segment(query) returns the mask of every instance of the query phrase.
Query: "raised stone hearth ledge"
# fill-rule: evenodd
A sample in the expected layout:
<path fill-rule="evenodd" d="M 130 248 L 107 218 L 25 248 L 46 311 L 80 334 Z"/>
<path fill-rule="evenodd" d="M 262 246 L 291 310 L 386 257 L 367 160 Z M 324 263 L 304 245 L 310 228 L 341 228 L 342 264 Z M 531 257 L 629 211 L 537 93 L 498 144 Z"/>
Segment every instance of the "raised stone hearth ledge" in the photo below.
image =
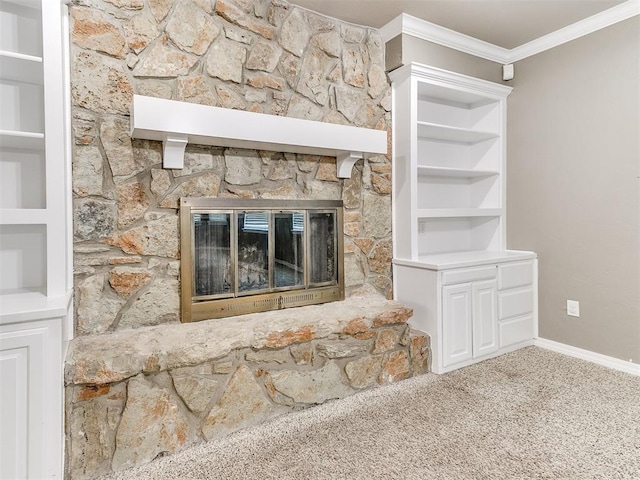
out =
<path fill-rule="evenodd" d="M 121 381 L 141 373 L 153 373 L 197 364 L 227 356 L 231 351 L 244 348 L 261 349 L 279 349 L 295 343 L 306 342 L 327 337 L 332 334 L 358 335 L 362 336 L 372 329 L 386 325 L 407 323 L 413 310 L 374 294 L 351 297 L 343 301 L 232 317 L 224 319 L 185 324 L 170 324 L 120 331 L 109 334 L 77 337 L 71 341 L 65 368 L 65 380 L 67 384 L 103 384 Z"/>
<path fill-rule="evenodd" d="M 361 296 L 349 297 L 345 301 L 187 324 L 168 324 L 106 334 L 78 337 L 72 340 L 66 364 L 68 479 L 86 479 L 147 463 L 159 456 L 176 452 L 190 445 L 220 437 L 242 428 L 258 424 L 276 416 L 348 396 L 361 390 L 391 383 L 427 372 L 429 368 L 430 348 L 429 337 L 410 328 L 406 323 L 412 314 L 411 309 L 370 292 Z"/>

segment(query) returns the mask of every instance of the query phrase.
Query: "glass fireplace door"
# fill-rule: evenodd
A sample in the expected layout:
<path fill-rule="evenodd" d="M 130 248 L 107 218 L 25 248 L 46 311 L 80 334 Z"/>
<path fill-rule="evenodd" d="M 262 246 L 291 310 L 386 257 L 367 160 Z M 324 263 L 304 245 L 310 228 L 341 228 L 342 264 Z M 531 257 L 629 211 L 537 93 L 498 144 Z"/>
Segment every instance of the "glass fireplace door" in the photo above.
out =
<path fill-rule="evenodd" d="M 274 288 L 297 287 L 301 287 L 305 285 L 305 266 L 304 235 L 305 231 L 304 226 L 304 212 L 294 212 L 288 213 L 274 213 Z"/>
<path fill-rule="evenodd" d="M 335 212 L 323 212 L 309 211 L 309 226 L 310 230 L 309 241 L 310 284 L 317 285 L 335 284 L 337 281 L 337 250 L 335 230 L 336 226 Z"/>
<path fill-rule="evenodd" d="M 260 212 L 245 212 L 237 213 L 237 259 L 236 263 L 237 273 L 238 294 L 253 293 L 270 290 L 270 274 L 269 247 L 270 241 L 270 216 L 268 212 L 258 211 Z"/>
<path fill-rule="evenodd" d="M 279 201 L 275 200 L 241 201 L 228 199 L 186 198 L 181 200 L 181 288 L 183 321 L 191 321 L 340 300 L 344 298 L 343 250 L 342 239 L 342 203 L 338 201 Z"/>
<path fill-rule="evenodd" d="M 232 213 L 193 213 L 193 232 L 194 238 L 193 257 L 193 274 L 194 296 L 199 297 L 217 296 L 223 294 L 233 294 L 235 286 L 233 269 L 234 265 L 231 247 Z"/>

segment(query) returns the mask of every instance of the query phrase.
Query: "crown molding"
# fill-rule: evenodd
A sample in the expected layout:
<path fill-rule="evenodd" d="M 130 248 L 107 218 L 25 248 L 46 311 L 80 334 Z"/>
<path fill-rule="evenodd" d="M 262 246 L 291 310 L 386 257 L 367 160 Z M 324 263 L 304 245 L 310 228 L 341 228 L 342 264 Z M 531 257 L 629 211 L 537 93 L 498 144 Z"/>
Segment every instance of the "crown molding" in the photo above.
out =
<path fill-rule="evenodd" d="M 388 75 L 392 81 L 396 81 L 400 79 L 417 78 L 428 81 L 434 84 L 445 85 L 449 87 L 455 87 L 461 90 L 468 90 L 470 89 L 487 97 L 499 99 L 506 98 L 512 91 L 513 87 L 450 71 L 413 62 L 411 62 L 392 71 Z"/>
<path fill-rule="evenodd" d="M 510 50 L 495 45 L 435 24 L 403 13 L 381 28 L 379 32 L 385 42 L 401 34 L 405 34 L 466 53 L 493 61 L 499 63 L 504 63 L 504 59 L 508 56 Z"/>
<path fill-rule="evenodd" d="M 388 42 L 393 38 L 397 36 L 402 34 L 402 20 L 405 15 L 404 13 L 397 16 L 387 23 L 378 29 L 378 31 L 382 38 L 384 43 Z"/>
<path fill-rule="evenodd" d="M 630 18 L 640 14 L 640 0 L 629 0 L 623 3 L 575 23 L 522 45 L 511 50 L 506 63 L 512 63 L 545 51 L 576 39 Z"/>
<path fill-rule="evenodd" d="M 544 36 L 512 49 L 504 48 L 403 13 L 382 27 L 379 31 L 385 43 L 398 35 L 405 34 L 501 64 L 507 64 L 515 62 L 558 46 L 619 22 L 640 14 L 640 0 L 628 0 L 623 3 Z"/>

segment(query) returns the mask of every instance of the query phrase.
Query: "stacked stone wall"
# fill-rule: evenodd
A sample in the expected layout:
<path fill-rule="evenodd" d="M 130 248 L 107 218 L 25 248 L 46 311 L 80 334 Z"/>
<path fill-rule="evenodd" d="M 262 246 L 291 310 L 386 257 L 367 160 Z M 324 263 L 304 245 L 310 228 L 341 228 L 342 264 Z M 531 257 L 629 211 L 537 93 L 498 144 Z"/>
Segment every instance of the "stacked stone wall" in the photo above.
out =
<path fill-rule="evenodd" d="M 391 264 L 391 168 L 389 155 L 372 156 L 356 163 L 350 179 L 337 179 L 335 158 L 188 145 L 183 170 L 162 169 L 162 143 L 130 139 L 129 111 L 133 94 L 390 131 L 391 88 L 384 71 L 383 44 L 378 32 L 317 15 L 280 0 L 71 0 L 71 71 L 73 164 L 75 331 L 66 364 L 67 473 L 73 479 L 86 478 L 132 466 L 281 414 L 428 371 L 429 338 L 407 329 L 408 309 L 383 303 L 392 295 Z M 183 196 L 280 199 L 342 199 L 345 205 L 344 226 L 346 302 L 181 325 L 178 201 Z M 307 312 L 322 312 L 314 324 Z M 356 293 L 369 292 L 363 306 Z"/>
<path fill-rule="evenodd" d="M 386 130 L 390 128 L 390 87 L 384 71 L 383 44 L 377 31 L 339 22 L 276 0 L 77 0 L 71 5 L 71 22 L 74 231 L 74 263 L 76 306 L 76 335 L 87 335 L 180 321 L 179 296 L 178 201 L 181 196 L 294 199 L 343 199 L 345 207 L 345 277 L 347 293 L 368 283 L 389 299 L 392 295 L 391 254 L 390 158 L 374 155 L 357 163 L 349 180 L 336 178 L 336 158 L 189 145 L 183 170 L 162 169 L 161 143 L 129 138 L 129 112 L 133 93 L 202 104 Z"/>

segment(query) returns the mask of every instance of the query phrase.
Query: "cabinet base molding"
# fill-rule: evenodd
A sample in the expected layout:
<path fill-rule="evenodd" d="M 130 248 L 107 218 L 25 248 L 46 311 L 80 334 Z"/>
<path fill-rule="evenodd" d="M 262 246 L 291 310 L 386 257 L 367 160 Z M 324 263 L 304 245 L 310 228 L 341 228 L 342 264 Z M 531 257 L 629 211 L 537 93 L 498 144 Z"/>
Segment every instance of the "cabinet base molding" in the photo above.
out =
<path fill-rule="evenodd" d="M 440 374 L 444 374 L 488 360 L 492 359 L 511 352 L 527 347 L 533 346 L 535 341 L 531 339 L 529 340 L 523 341 L 516 344 L 510 345 L 492 353 L 484 356 L 480 358 L 470 359 L 466 361 L 457 363 L 447 367 L 443 367 L 437 370 L 433 367 L 431 373 Z M 408 322 L 411 326 L 411 321 Z"/>
<path fill-rule="evenodd" d="M 634 375 L 640 376 L 640 364 L 636 364 L 612 357 L 587 350 L 558 342 L 542 338 L 537 338 L 533 341 L 535 346 L 573 357 L 600 365 L 609 368 Z"/>

